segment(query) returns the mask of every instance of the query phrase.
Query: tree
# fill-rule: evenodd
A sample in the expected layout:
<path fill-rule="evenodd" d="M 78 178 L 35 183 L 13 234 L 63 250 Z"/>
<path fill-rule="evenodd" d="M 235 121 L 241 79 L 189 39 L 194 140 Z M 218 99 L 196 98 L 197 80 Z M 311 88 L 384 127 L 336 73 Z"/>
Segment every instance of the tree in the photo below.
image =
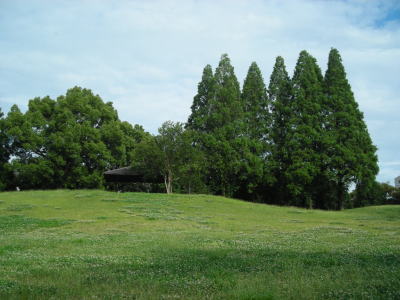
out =
<path fill-rule="evenodd" d="M 269 134 L 271 119 L 269 109 L 269 104 L 267 92 L 261 72 L 256 63 L 254 61 L 249 68 L 247 75 L 245 79 L 241 96 L 243 104 L 246 135 L 255 140 L 266 143 L 269 138 Z"/>
<path fill-rule="evenodd" d="M 183 165 L 182 160 L 185 154 L 185 146 L 183 138 L 183 133 L 184 129 L 183 124 L 179 123 L 174 123 L 170 121 L 166 121 L 159 129 L 159 135 L 155 137 L 155 141 L 160 150 L 162 161 L 162 171 L 166 187 L 167 193 L 172 193 L 173 189 L 173 182 L 179 174 L 179 168 Z"/>
<path fill-rule="evenodd" d="M 363 118 L 363 114 L 359 110 L 345 72 L 341 57 L 337 49 L 331 49 L 329 56 L 328 65 L 324 80 L 324 90 L 326 95 L 325 116 L 325 127 L 329 142 L 328 153 L 329 160 L 327 161 L 326 172 L 326 178 L 334 184 L 337 192 L 335 196 L 337 202 L 330 208 L 342 209 L 344 203 L 344 199 L 350 185 L 355 184 L 366 191 L 372 186 L 374 186 L 375 176 L 378 171 L 376 151 L 376 147 L 373 145 Z M 356 195 L 362 196 L 360 192 Z"/>
<path fill-rule="evenodd" d="M 44 131 L 43 118 L 35 114 L 31 114 L 32 118 L 21 112 L 17 105 L 13 105 L 10 110 L 5 121 L 5 125 L 9 141 L 10 152 L 12 156 L 12 161 L 6 167 L 12 171 L 9 177 L 10 179 L 7 185 L 7 189 L 12 189 L 16 186 L 24 188 L 41 188 L 45 182 L 48 187 L 53 187 L 54 181 L 52 176 L 53 172 L 53 166 L 45 160 L 46 150 L 44 143 Z"/>
<path fill-rule="evenodd" d="M 380 183 L 376 181 L 367 181 L 362 183 L 350 193 L 350 199 L 346 204 L 345 202 L 347 208 L 361 207 L 366 206 L 372 205 L 395 204 L 399 204 L 399 198 L 396 199 L 397 194 L 398 190 L 392 186 L 386 183 Z"/>
<path fill-rule="evenodd" d="M 8 148 L 7 150 L 8 142 L 7 135 L 5 129 L 5 124 L 3 116 L 5 115 L 3 113 L 0 107 L 0 164 L 7 162 L 9 157 Z"/>
<path fill-rule="evenodd" d="M 6 131 L 6 125 L 5 120 L 3 117 L 4 115 L 0 107 L 0 191 L 5 189 L 8 180 L 7 177 L 6 165 L 10 157 L 10 151 L 9 146 L 10 142 Z"/>
<path fill-rule="evenodd" d="M 142 172 L 148 178 L 154 178 L 160 175 L 164 178 L 165 189 L 168 194 L 172 193 L 174 184 L 179 183 L 182 175 L 186 175 L 191 172 L 189 165 L 192 157 L 191 146 L 191 138 L 187 138 L 184 129 L 184 124 L 177 122 L 167 121 L 162 124 L 158 131 L 160 133 L 156 136 L 152 136 L 143 140 L 137 147 L 135 151 L 135 161 L 133 166 Z"/>
<path fill-rule="evenodd" d="M 105 103 L 98 95 L 94 95 L 90 90 L 76 87 L 67 91 L 66 95 L 53 100 L 48 97 L 32 99 L 29 103 L 27 112 L 23 114 L 16 106 L 12 107 L 6 119 L 11 148 L 13 155 L 12 167 L 19 175 L 16 183 L 23 188 L 97 188 L 103 186 L 103 172 L 108 169 L 123 166 L 130 163 L 131 151 L 144 134 L 143 129 L 123 123 L 118 119 L 118 115 L 111 102 Z"/>
<path fill-rule="evenodd" d="M 195 193 L 207 193 L 208 189 L 205 183 L 205 175 L 207 170 L 207 166 L 205 163 L 205 157 L 204 153 L 200 147 L 194 142 L 196 139 L 196 132 L 187 128 L 183 133 L 182 140 L 183 138 L 184 151 L 182 151 L 184 156 L 183 159 L 183 163 L 179 170 L 180 176 L 178 182 L 182 190 L 183 190 L 190 194 L 194 192 Z"/>
<path fill-rule="evenodd" d="M 244 156 L 242 159 L 244 164 L 241 174 L 242 174 L 241 191 L 240 198 L 256 198 L 260 199 L 262 197 L 260 189 L 269 181 L 268 174 L 266 166 L 266 162 L 269 158 L 270 146 L 269 138 L 271 121 L 267 92 L 261 72 L 256 63 L 254 61 L 249 68 L 247 75 L 245 79 L 241 96 L 241 100 L 243 104 L 243 132 L 244 134 L 242 139 L 245 143 L 245 147 L 248 151 L 243 152 Z M 243 138 L 247 138 L 246 142 Z"/>
<path fill-rule="evenodd" d="M 227 196 L 232 196 L 237 189 L 237 178 L 242 165 L 241 160 L 243 153 L 247 151 L 247 147 L 243 129 L 243 105 L 240 98 L 240 87 L 229 58 L 226 54 L 223 54 L 215 73 L 215 95 L 209 103 L 209 115 L 206 123 L 207 133 L 202 136 L 202 143 L 208 163 L 208 184 L 215 193 Z"/>
<path fill-rule="evenodd" d="M 324 102 L 324 97 L 322 84 L 323 80 L 321 71 L 316 62 L 316 59 L 305 51 L 302 51 L 299 56 L 292 81 L 293 83 L 293 98 L 292 107 L 293 113 L 288 125 L 290 129 L 287 137 L 288 141 L 286 151 L 290 151 L 291 163 L 285 175 L 289 180 L 287 186 L 294 200 L 293 204 L 313 208 L 316 204 L 315 187 L 321 173 L 321 166 L 327 158 L 324 149 L 323 120 L 322 110 Z"/>
<path fill-rule="evenodd" d="M 207 128 L 208 118 L 210 113 L 211 105 L 210 105 L 213 100 L 215 96 L 215 80 L 212 69 L 211 65 L 206 65 L 205 69 L 204 67 L 202 78 L 198 85 L 198 92 L 194 98 L 193 103 L 191 107 L 191 114 L 188 119 L 186 126 L 190 129 L 199 132 L 208 132 L 210 128 Z"/>
<path fill-rule="evenodd" d="M 292 161 L 291 154 L 288 150 L 288 136 L 290 129 L 290 123 L 293 117 L 292 101 L 293 101 L 291 81 L 286 70 L 283 57 L 278 56 L 276 59 L 272 74 L 271 75 L 268 90 L 269 97 L 271 104 L 271 127 L 270 132 L 271 154 L 270 158 L 268 162 L 268 167 L 273 175 L 275 180 L 272 196 L 275 203 L 280 204 L 287 204 L 289 196 L 286 185 L 288 181 L 287 173 Z"/>

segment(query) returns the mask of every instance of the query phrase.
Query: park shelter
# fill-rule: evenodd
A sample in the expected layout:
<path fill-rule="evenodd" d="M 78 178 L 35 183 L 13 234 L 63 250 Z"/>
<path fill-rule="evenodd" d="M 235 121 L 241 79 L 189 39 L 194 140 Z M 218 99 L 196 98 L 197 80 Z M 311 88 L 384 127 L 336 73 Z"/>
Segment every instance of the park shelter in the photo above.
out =
<path fill-rule="evenodd" d="M 125 182 L 123 183 L 132 182 L 144 182 L 144 175 L 140 174 L 135 170 L 131 167 L 122 167 L 124 168 L 120 168 L 107 171 L 103 173 L 106 182 Z"/>
<path fill-rule="evenodd" d="M 131 167 L 124 167 L 116 169 L 115 169 L 104 172 L 103 175 L 107 183 L 162 183 L 163 181 L 162 177 L 156 178 L 151 178 L 147 177 L 141 172 Z"/>

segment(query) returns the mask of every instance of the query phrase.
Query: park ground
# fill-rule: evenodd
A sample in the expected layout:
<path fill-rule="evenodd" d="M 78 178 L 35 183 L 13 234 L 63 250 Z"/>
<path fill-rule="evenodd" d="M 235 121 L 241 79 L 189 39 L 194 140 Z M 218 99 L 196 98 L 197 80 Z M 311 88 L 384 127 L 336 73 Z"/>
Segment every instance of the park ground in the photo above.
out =
<path fill-rule="evenodd" d="M 400 299 L 400 206 L 376 206 L 340 211 L 325 211 L 265 205 L 206 195 L 177 195 L 134 193 L 116 193 L 97 190 L 58 190 L 52 191 L 0 192 L 0 299 L 208 299 Z"/>

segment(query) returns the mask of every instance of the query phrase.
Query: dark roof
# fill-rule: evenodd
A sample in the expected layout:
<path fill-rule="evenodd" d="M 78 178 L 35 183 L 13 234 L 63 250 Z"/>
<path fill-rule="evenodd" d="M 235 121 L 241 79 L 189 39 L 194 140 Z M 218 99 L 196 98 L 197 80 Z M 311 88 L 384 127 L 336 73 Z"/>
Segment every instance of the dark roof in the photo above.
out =
<path fill-rule="evenodd" d="M 132 183 L 137 182 L 158 183 L 163 183 L 163 179 L 160 175 L 156 178 L 148 177 L 138 170 L 136 170 L 131 167 L 122 167 L 124 168 L 120 168 L 107 171 L 102 174 L 107 182 L 121 182 Z"/>
<path fill-rule="evenodd" d="M 122 167 L 124 168 L 120 168 L 107 171 L 102 174 L 107 175 L 123 175 L 128 176 L 135 175 L 139 175 L 137 171 L 136 171 L 131 167 Z"/>

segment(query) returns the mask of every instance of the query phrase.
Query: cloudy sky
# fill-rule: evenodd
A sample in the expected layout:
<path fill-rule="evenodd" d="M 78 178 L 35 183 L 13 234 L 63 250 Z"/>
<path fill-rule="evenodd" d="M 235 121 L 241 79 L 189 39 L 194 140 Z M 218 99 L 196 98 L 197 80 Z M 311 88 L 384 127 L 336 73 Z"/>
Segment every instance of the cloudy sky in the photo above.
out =
<path fill-rule="evenodd" d="M 186 121 L 204 65 L 210 64 L 215 68 L 222 53 L 228 53 L 241 84 L 251 62 L 256 61 L 263 72 L 266 83 L 268 83 L 275 57 L 281 54 L 285 59 L 288 71 L 292 74 L 299 52 L 304 49 L 314 55 L 325 73 L 328 53 L 331 47 L 337 48 L 341 53 L 350 82 L 378 151 L 380 170 L 378 180 L 393 182 L 394 177 L 400 175 L 400 75 L 400 2 L 396 0 L 334 1 L 256 1 L 215 0 L 119 1 L 0 0 L 0 106 L 6 113 L 15 102 L 24 111 L 30 98 L 49 95 L 55 98 L 76 85 L 91 89 L 106 101 L 112 101 L 122 120 L 143 125 L 146 130 L 155 133 L 164 120 Z"/>

